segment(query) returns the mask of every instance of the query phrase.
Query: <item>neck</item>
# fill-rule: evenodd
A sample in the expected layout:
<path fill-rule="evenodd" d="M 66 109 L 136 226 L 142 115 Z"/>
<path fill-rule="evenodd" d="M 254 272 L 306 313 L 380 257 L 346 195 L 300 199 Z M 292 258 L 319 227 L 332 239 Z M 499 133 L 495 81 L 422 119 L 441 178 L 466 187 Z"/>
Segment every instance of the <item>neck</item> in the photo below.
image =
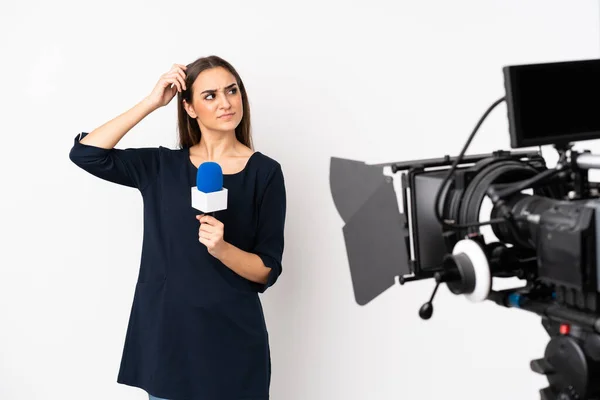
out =
<path fill-rule="evenodd" d="M 203 128 L 200 142 L 192 147 L 191 150 L 195 153 L 200 155 L 207 160 L 216 160 L 221 159 L 230 154 L 234 151 L 238 142 L 235 135 L 235 131 L 221 132 L 214 132 Z"/>

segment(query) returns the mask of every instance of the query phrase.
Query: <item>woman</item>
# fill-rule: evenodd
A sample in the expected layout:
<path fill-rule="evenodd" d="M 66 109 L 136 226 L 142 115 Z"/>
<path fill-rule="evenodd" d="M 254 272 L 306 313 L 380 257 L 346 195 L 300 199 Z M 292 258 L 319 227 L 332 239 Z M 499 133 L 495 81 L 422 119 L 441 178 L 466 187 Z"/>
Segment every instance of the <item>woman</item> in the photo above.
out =
<path fill-rule="evenodd" d="M 249 102 L 242 80 L 231 64 L 218 57 L 200 58 L 187 66 L 177 64 L 162 76 L 151 93 L 134 107 L 88 134 L 82 133 L 75 138 L 69 157 L 74 163 L 91 174 L 108 181 L 138 189 L 144 199 L 144 233 L 139 273 L 117 382 L 146 390 L 151 397 L 175 400 L 268 400 L 271 368 L 268 334 L 258 294 L 274 284 L 281 273 L 286 205 L 286 194 L 283 173 L 278 162 L 252 149 Z M 177 93 L 180 148 L 174 150 L 165 148 L 114 149 L 120 139 L 147 115 L 170 102 Z M 223 186 L 228 189 L 228 206 L 214 216 L 202 215 L 191 206 L 190 188 L 195 186 L 198 166 L 205 161 L 217 162 L 223 170 Z"/>

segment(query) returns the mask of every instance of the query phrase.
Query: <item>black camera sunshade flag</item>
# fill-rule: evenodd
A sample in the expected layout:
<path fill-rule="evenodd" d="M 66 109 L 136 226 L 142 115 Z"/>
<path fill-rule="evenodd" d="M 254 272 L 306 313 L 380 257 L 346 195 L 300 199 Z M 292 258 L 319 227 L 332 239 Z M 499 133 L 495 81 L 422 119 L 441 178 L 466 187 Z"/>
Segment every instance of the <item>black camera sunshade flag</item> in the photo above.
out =
<path fill-rule="evenodd" d="M 409 273 L 407 246 L 408 232 L 405 215 L 400 212 L 392 178 L 384 175 L 382 166 L 368 165 L 364 162 L 332 157 L 330 164 L 330 188 L 335 206 L 345 224 L 343 230 L 355 299 L 359 305 L 365 305 L 394 285 L 397 277 Z"/>

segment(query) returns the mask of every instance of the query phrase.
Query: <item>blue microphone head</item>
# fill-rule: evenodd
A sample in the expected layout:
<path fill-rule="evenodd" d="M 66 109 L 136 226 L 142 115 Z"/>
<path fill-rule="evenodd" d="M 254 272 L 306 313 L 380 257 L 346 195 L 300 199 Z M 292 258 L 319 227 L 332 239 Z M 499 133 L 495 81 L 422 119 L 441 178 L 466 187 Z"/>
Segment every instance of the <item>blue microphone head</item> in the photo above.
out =
<path fill-rule="evenodd" d="M 223 177 L 222 170 L 219 164 L 215 162 L 204 162 L 198 167 L 196 182 L 198 190 L 204 193 L 210 193 L 222 190 L 223 186 Z"/>

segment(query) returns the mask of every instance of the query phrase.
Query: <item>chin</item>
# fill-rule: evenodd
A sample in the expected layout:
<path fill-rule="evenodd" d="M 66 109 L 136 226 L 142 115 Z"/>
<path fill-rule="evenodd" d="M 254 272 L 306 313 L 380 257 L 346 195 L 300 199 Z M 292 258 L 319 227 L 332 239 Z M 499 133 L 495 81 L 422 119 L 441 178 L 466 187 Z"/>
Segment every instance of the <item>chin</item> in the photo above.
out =
<path fill-rule="evenodd" d="M 219 124 L 218 125 L 218 130 L 224 131 L 228 131 L 235 130 L 241 121 L 225 121 Z"/>

